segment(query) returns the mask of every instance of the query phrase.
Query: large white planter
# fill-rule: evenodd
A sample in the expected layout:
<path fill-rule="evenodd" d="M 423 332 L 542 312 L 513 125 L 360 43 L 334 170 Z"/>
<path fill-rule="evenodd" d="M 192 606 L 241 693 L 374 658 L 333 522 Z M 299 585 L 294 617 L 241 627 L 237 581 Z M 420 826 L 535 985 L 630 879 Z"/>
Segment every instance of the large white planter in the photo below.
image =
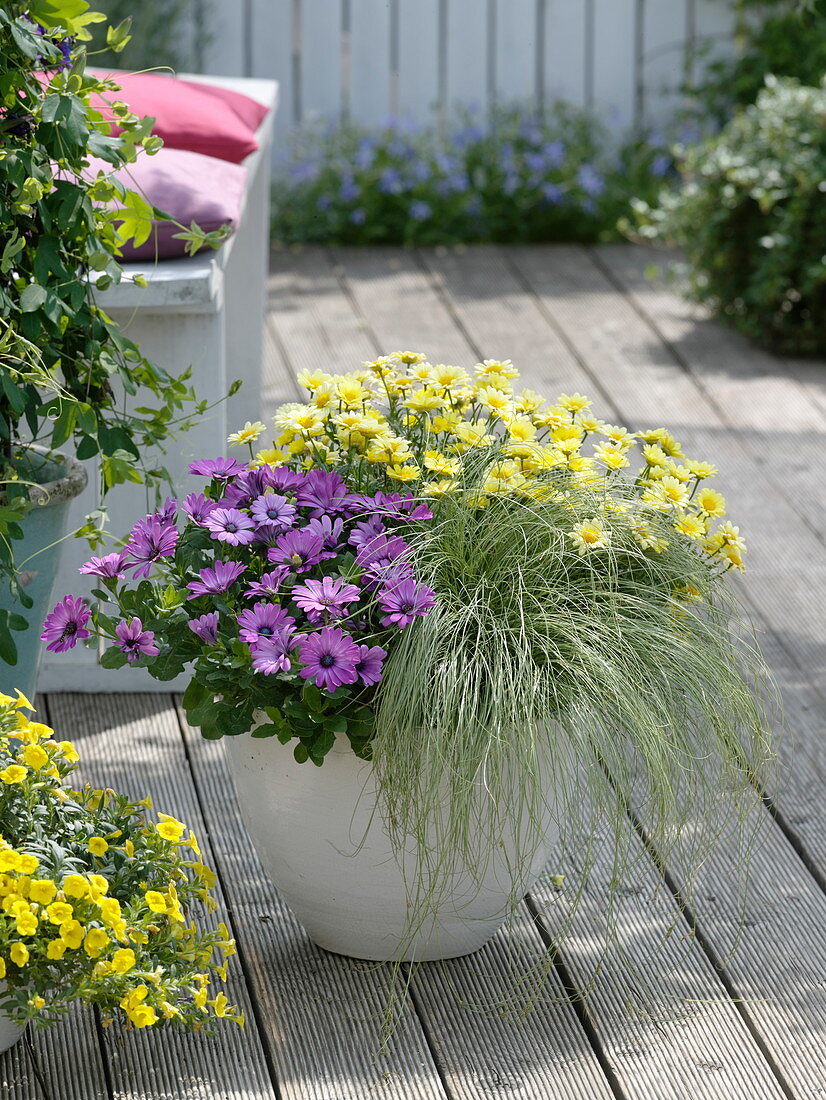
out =
<path fill-rule="evenodd" d="M 477 950 L 495 933 L 511 911 L 513 899 L 521 897 L 541 873 L 558 835 L 550 804 L 542 816 L 540 842 L 523 817 L 522 825 L 504 825 L 500 844 L 472 874 L 456 858 L 449 872 L 449 886 L 435 906 L 418 907 L 409 899 L 418 879 L 415 846 L 411 842 L 400 867 L 376 806 L 376 792 L 372 766 L 353 755 L 345 738 L 339 738 L 321 767 L 294 762 L 292 747 L 273 738 L 258 739 L 247 734 L 223 738 L 242 813 L 265 869 L 316 945 L 333 952 L 362 959 L 423 961 L 460 956 Z M 480 816 L 489 797 L 480 783 Z M 520 817 L 517 809 L 506 817 L 509 822 Z"/>
<path fill-rule="evenodd" d="M 25 1030 L 25 1025 L 19 1024 L 10 1017 L 4 1011 L 0 1010 L 0 1054 L 4 1053 L 12 1047 L 22 1036 Z"/>

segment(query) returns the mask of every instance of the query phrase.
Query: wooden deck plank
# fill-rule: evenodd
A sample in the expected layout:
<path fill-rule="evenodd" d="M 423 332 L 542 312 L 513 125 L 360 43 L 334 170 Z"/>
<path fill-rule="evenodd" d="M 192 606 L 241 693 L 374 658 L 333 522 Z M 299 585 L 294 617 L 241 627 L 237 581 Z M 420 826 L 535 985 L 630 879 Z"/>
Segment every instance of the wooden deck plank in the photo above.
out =
<path fill-rule="evenodd" d="M 198 837 L 208 866 L 216 863 L 184 753 L 177 717 L 170 695 L 50 695 L 49 713 L 56 730 L 72 736 L 81 754 L 82 776 L 97 785 L 110 786 L 139 799 L 150 793 L 155 807 L 187 821 Z M 114 1100 L 214 1100 L 219 1097 L 248 1100 L 272 1100 L 276 1098 L 241 967 L 235 958 L 231 963 L 227 994 L 248 1016 L 245 1031 L 232 1024 L 221 1025 L 212 1036 L 183 1033 L 175 1029 L 126 1032 L 115 1024 L 104 1032 Z M 220 905 L 215 917 L 232 924 L 227 901 L 220 888 L 215 895 Z"/>
<path fill-rule="evenodd" d="M 294 375 L 303 369 L 339 372 L 359 369 L 365 359 L 373 358 L 375 351 L 364 322 L 355 312 L 343 292 L 338 278 L 325 250 L 309 247 L 298 252 L 278 252 L 273 254 L 269 282 L 269 317 L 286 351 L 289 365 Z"/>
<path fill-rule="evenodd" d="M 825 537 L 819 516 L 826 508 L 826 479 L 822 478 L 826 448 L 826 415 L 782 360 L 745 340 L 739 333 L 718 323 L 704 309 L 683 299 L 672 286 L 646 278 L 645 270 L 653 258 L 651 249 L 622 245 L 606 245 L 590 251 L 591 257 L 642 315 L 717 410 L 719 420 L 736 431 L 739 440 L 768 478 L 785 493 L 792 483 L 797 491 L 787 495 L 790 504 L 818 538 Z"/>
<path fill-rule="evenodd" d="M 643 877 L 623 899 L 623 916 L 619 931 L 624 933 L 625 947 L 653 991 L 676 998 L 676 976 L 681 997 L 709 1005 L 677 1022 L 641 1020 L 627 1011 L 623 979 L 607 971 L 601 974 L 591 1005 L 609 1058 L 626 1095 L 674 1097 L 687 1095 L 756 1096 L 758 1089 L 779 1096 L 776 1084 L 759 1049 L 735 1011 L 707 959 L 697 950 L 689 952 L 685 942 L 689 927 L 680 920 L 673 901 L 661 894 L 652 910 L 651 903 L 659 877 L 635 843 L 634 867 Z M 529 385 L 551 395 L 561 390 L 590 389 L 590 380 L 568 346 L 556 334 L 495 249 L 474 249 L 471 255 L 424 253 L 424 257 L 437 285 L 449 298 L 466 331 L 473 333 L 478 354 L 512 356 Z M 590 975 L 611 868 L 598 864 L 571 940 L 563 949 L 563 956 L 581 988 Z M 562 906 L 547 887 L 536 896 L 558 914 Z M 667 929 L 677 921 L 674 939 L 662 941 Z M 561 922 L 558 917 L 549 926 L 558 934 Z M 575 880 L 579 869 L 572 865 L 568 880 Z M 550 349 L 554 364 L 547 363 Z"/>
<path fill-rule="evenodd" d="M 602 380 L 608 379 L 621 415 L 629 422 L 663 420 L 662 412 L 693 451 L 718 459 L 730 486 L 729 472 L 736 471 L 736 489 L 729 494 L 741 519 L 753 518 L 755 557 L 759 566 L 748 575 L 751 596 L 786 639 L 790 630 L 799 631 L 822 654 L 822 619 L 807 606 L 823 568 L 821 545 L 772 490 L 730 431 L 721 427 L 714 411 L 647 326 L 580 249 L 509 253 L 585 362 L 597 365 Z M 822 1055 L 824 998 L 824 895 L 779 829 L 767 829 L 765 848 L 753 859 L 754 885 L 744 913 L 732 884 L 736 879 L 738 852 L 723 852 L 705 873 L 696 915 L 711 952 L 725 961 L 729 982 L 747 1001 L 743 1006 L 784 1075 L 800 1090 L 825 1081 Z M 788 546 L 794 546 L 793 583 L 782 584 L 780 596 L 767 585 L 772 556 L 779 572 L 788 569 Z M 746 917 L 740 951 L 728 958 L 739 916 Z M 781 531 L 769 518 L 779 513 L 786 527 Z"/>
<path fill-rule="evenodd" d="M 446 1094 L 412 1005 L 405 1005 L 387 1055 L 375 1059 L 382 1013 L 388 993 L 389 971 L 385 966 L 338 957 L 315 947 L 267 879 L 244 828 L 220 743 L 204 741 L 196 730 L 186 729 L 188 749 L 222 880 L 229 884 L 237 938 L 248 961 L 248 970 L 278 1081 L 280 1100 L 354 1100 L 363 1096 L 383 1100 L 443 1100 Z"/>

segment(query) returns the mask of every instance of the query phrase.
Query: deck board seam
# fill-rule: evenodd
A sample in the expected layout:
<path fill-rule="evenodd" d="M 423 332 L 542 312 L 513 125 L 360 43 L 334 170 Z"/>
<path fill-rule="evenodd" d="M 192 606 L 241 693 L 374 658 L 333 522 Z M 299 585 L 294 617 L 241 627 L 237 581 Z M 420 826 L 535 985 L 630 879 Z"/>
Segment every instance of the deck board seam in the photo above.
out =
<path fill-rule="evenodd" d="M 275 1100 L 283 1099 L 269 1044 L 266 1024 L 262 1016 L 244 947 L 236 925 L 236 915 L 232 891 L 223 871 L 219 847 L 213 833 L 202 795 L 201 788 L 183 726 L 177 697 L 172 693 L 168 698 L 174 714 L 196 802 L 203 824 L 203 828 L 215 865 L 214 869 L 219 878 L 225 902 L 227 922 L 236 944 L 236 956 L 248 994 L 249 1004 L 261 1042 L 261 1048 Z"/>
<path fill-rule="evenodd" d="M 677 367 L 699 392 L 718 417 L 722 426 L 732 435 L 737 428 L 719 402 L 675 344 L 665 335 L 657 322 L 633 293 L 602 259 L 593 247 L 581 246 L 581 250 L 604 277 L 624 299 L 630 308 L 666 348 Z M 794 495 L 789 494 L 788 503 L 803 524 L 817 540 L 826 545 L 826 538 L 823 531 L 796 505 Z M 781 492 L 783 488 L 776 484 L 771 475 L 769 466 L 763 469 L 764 476 L 776 491 Z M 753 461 L 752 449 L 747 443 L 739 444 Z"/>

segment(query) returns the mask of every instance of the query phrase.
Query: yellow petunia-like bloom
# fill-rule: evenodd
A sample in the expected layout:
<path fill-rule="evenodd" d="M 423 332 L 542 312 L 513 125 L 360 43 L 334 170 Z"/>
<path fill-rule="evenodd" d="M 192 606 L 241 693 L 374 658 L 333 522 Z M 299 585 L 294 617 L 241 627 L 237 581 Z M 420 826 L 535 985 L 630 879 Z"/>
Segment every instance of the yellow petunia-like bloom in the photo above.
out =
<path fill-rule="evenodd" d="M 50 758 L 47 752 L 38 744 L 27 745 L 23 750 L 22 757 L 25 763 L 30 767 L 34 769 L 39 770 L 49 763 Z"/>
<path fill-rule="evenodd" d="M 109 847 L 108 841 L 101 837 L 93 837 L 88 841 L 87 846 L 90 852 L 97 857 L 101 857 L 105 854 Z"/>
<path fill-rule="evenodd" d="M 568 536 L 573 542 L 578 553 L 583 556 L 593 549 L 606 548 L 611 544 L 611 533 L 600 517 L 594 517 L 574 525 Z"/>
<path fill-rule="evenodd" d="M 10 765 L 0 771 L 0 780 L 7 785 L 19 784 L 24 782 L 28 774 L 28 769 L 19 765 Z"/>
<path fill-rule="evenodd" d="M 28 961 L 30 956 L 29 949 L 22 943 L 16 942 L 11 945 L 9 952 L 10 959 L 17 967 L 22 968 Z"/>
<path fill-rule="evenodd" d="M 185 825 L 173 817 L 165 814 L 159 813 L 160 822 L 155 826 L 157 832 L 165 839 L 174 843 L 180 843 L 183 836 L 187 829 Z"/>

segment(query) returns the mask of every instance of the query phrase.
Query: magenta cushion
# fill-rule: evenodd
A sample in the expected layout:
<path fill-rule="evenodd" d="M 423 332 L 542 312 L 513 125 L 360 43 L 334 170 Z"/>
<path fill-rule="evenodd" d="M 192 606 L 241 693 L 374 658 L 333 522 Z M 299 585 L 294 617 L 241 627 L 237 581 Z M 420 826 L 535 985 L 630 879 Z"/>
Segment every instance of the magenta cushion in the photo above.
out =
<path fill-rule="evenodd" d="M 258 148 L 254 130 L 247 120 L 255 117 L 252 108 L 243 109 L 224 94 L 216 94 L 217 89 L 206 90 L 203 85 L 153 73 L 131 73 L 97 69 L 92 71 L 95 75 L 111 77 L 120 87 L 120 91 L 92 98 L 94 105 L 112 122 L 115 133 L 120 132 L 108 102 L 116 100 L 124 102 L 139 116 L 150 116 L 155 119 L 153 130 L 170 148 L 187 150 L 234 163 L 238 163 Z M 240 99 L 249 98 L 232 93 Z"/>
<path fill-rule="evenodd" d="M 140 155 L 136 162 L 117 171 L 115 175 L 126 187 L 139 193 L 149 202 L 187 227 L 194 221 L 207 232 L 228 224 L 235 230 L 240 220 L 246 177 L 246 167 L 190 151 L 163 147 L 155 156 Z M 156 221 L 150 238 L 137 248 L 129 244 L 123 247 L 123 262 L 181 257 L 185 254 L 185 242 L 174 237 L 180 230 L 176 224 Z M 95 158 L 90 158 L 89 177 L 95 177 L 98 171 L 111 172 L 111 166 Z"/>

